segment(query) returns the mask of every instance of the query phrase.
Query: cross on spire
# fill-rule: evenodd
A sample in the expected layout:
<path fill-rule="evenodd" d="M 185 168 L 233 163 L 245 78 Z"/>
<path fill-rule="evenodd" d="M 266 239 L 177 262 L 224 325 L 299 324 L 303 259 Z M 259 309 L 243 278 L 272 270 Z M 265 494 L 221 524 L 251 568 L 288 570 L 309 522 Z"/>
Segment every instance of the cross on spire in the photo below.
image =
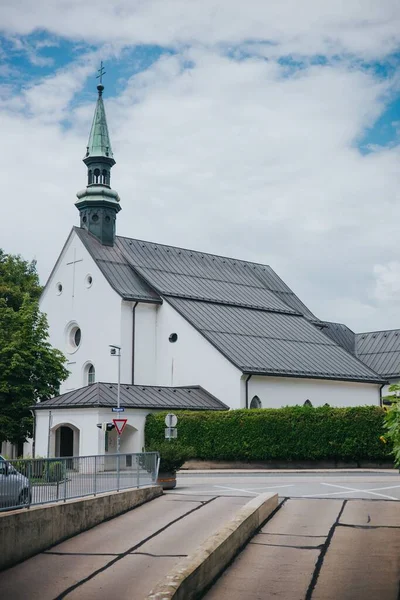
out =
<path fill-rule="evenodd" d="M 105 73 L 106 73 L 103 65 L 103 61 L 101 61 L 101 65 L 99 70 L 98 68 L 98 73 L 100 74 L 95 77 L 99 79 L 99 83 L 102 84 L 102 78 Z"/>

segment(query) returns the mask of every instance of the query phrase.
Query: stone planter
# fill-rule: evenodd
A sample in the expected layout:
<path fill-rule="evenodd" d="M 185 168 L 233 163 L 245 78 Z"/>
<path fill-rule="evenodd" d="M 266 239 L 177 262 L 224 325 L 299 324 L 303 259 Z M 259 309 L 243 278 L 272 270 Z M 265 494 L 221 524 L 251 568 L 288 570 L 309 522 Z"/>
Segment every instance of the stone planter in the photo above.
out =
<path fill-rule="evenodd" d="M 162 486 L 163 490 L 167 490 L 174 489 L 176 486 L 176 472 L 160 472 L 158 476 L 157 483 L 157 484 Z"/>

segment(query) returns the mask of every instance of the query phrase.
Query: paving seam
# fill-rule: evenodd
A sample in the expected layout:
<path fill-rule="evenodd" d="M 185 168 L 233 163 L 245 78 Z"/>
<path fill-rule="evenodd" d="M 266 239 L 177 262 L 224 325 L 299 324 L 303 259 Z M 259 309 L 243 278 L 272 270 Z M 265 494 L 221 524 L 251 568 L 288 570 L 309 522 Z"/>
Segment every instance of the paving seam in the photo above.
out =
<path fill-rule="evenodd" d="M 341 508 L 337 517 L 329 531 L 328 535 L 317 560 L 312 578 L 305 597 L 305 600 L 311 600 L 323 563 L 326 554 L 328 550 L 334 534 L 336 528 L 339 523 L 341 517 L 343 513 L 345 507 L 349 499 L 344 499 Z"/>
<path fill-rule="evenodd" d="M 80 587 L 87 582 L 95 578 L 96 576 L 105 571 L 116 563 L 124 558 L 167 529 L 187 516 L 199 510 L 205 506 L 216 500 L 218 496 L 216 496 L 206 501 L 198 501 L 202 502 L 196 507 L 190 510 L 161 528 L 140 542 L 136 544 L 124 552 L 119 554 L 112 560 L 107 563 L 102 567 L 98 569 L 65 590 L 60 594 L 53 599 L 55 600 L 61 600 L 67 596 L 70 593 Z"/>
<path fill-rule="evenodd" d="M 359 525 L 342 523 L 338 523 L 337 526 L 339 527 L 343 527 L 359 529 L 379 529 L 383 528 L 394 529 L 400 529 L 400 526 L 388 525 Z"/>
<path fill-rule="evenodd" d="M 130 555 L 133 556 L 138 555 L 147 556 L 155 558 L 184 558 L 188 556 L 187 554 L 161 554 L 161 555 L 144 552 L 134 552 Z"/>
<path fill-rule="evenodd" d="M 306 538 L 304 537 L 311 538 L 318 538 L 325 537 L 327 536 L 320 535 L 300 534 L 283 533 L 263 532 L 259 531 L 258 535 L 267 535 L 280 536 L 297 537 Z"/>
<path fill-rule="evenodd" d="M 249 542 L 250 545 L 258 545 L 274 547 L 281 548 L 290 548 L 302 550 L 322 550 L 323 546 L 323 544 L 321 544 L 317 546 L 298 546 L 292 545 L 276 544 L 257 542 Z"/>

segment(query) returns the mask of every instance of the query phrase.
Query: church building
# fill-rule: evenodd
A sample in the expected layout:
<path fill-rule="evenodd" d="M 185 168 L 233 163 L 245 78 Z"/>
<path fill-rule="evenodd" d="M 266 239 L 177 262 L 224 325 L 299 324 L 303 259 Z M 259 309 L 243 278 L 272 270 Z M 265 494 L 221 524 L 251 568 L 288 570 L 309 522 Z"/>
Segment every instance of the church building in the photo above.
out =
<path fill-rule="evenodd" d="M 64 456 L 115 453 L 116 430 L 108 435 L 96 425 L 111 420 L 116 416 L 118 371 L 120 375 L 120 402 L 127 425 L 121 437 L 121 452 L 141 451 L 144 446 L 144 424 L 146 415 L 153 410 L 216 410 L 264 408 L 303 404 L 338 406 L 379 405 L 384 378 L 359 358 L 341 326 L 319 320 L 280 278 L 270 266 L 116 235 L 116 225 L 121 209 L 119 194 L 111 187 L 111 170 L 115 164 L 103 101 L 103 85 L 99 85 L 97 102 L 84 162 L 87 167 L 87 187 L 77 194 L 80 225 L 72 229 L 44 289 L 40 302 L 40 310 L 47 314 L 51 344 L 66 354 L 70 375 L 61 388 L 59 397 L 36 404 L 36 456 Z"/>

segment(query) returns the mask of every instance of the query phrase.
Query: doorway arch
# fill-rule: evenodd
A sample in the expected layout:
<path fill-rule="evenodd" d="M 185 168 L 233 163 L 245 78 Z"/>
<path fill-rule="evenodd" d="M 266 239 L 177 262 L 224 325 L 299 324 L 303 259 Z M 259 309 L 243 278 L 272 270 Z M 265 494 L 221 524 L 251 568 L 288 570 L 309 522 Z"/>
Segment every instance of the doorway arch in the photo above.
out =
<path fill-rule="evenodd" d="M 62 423 L 54 427 L 52 432 L 53 436 L 54 448 L 53 456 L 58 457 L 75 457 L 79 456 L 80 435 L 80 431 L 76 426 L 69 423 Z"/>

